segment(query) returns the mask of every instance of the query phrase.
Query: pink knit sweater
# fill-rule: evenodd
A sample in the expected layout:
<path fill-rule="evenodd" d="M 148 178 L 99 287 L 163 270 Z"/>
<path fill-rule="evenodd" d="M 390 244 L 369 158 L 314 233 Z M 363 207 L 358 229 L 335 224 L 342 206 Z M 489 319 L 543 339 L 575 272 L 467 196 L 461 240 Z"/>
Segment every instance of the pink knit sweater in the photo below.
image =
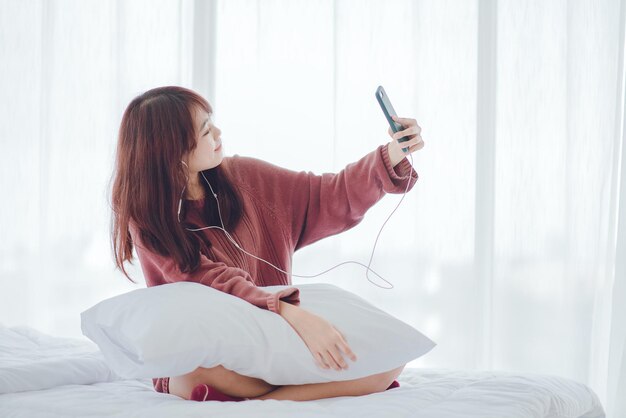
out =
<path fill-rule="evenodd" d="M 248 252 L 273 264 L 291 273 L 293 252 L 324 238 L 348 230 L 361 222 L 367 210 L 387 193 L 398 194 L 403 193 L 411 177 L 410 191 L 419 177 L 406 158 L 392 168 L 386 143 L 337 173 L 325 173 L 318 175 L 311 172 L 289 170 L 256 158 L 241 156 L 224 157 L 221 164 L 242 195 L 244 217 L 234 231 L 228 231 L 237 243 Z M 203 234 L 214 244 L 207 254 L 201 254 L 200 267 L 192 273 L 182 273 L 172 258 L 162 256 L 147 250 L 140 243 L 135 229 L 131 226 L 130 230 L 147 286 L 184 281 L 198 282 L 239 297 L 258 307 L 280 313 L 279 300 L 299 305 L 299 289 L 293 287 L 274 293 L 264 291 L 263 286 L 292 285 L 291 274 L 285 274 L 237 249 L 220 229 L 209 229 L 188 233 Z M 183 204 L 187 207 L 186 219 L 201 227 L 210 226 L 200 218 L 200 210 L 206 198 L 216 205 L 214 196 L 210 194 L 199 200 L 185 200 Z"/>

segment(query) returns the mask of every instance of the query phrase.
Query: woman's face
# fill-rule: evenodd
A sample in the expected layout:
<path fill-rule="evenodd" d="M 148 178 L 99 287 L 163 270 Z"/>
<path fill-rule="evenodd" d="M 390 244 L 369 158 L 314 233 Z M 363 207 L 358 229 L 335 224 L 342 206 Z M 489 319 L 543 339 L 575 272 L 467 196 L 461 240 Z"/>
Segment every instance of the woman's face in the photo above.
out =
<path fill-rule="evenodd" d="M 200 108 L 195 107 L 193 115 L 197 147 L 187 156 L 187 162 L 189 170 L 193 172 L 197 172 L 216 167 L 222 162 L 223 156 L 223 148 L 221 144 L 221 131 L 212 122 L 208 114 Z"/>

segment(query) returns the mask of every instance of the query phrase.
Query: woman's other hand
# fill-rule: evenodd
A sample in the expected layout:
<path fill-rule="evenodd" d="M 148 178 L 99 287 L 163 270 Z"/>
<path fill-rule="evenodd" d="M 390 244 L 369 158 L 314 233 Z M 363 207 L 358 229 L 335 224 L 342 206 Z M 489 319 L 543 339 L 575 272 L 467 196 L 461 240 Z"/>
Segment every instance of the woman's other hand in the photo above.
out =
<path fill-rule="evenodd" d="M 347 369 L 349 364 L 343 357 L 342 353 L 349 357 L 352 361 L 356 361 L 357 357 L 352 351 L 342 333 L 338 330 L 328 321 L 297 306 L 281 301 L 281 306 L 280 313 L 290 324 L 306 344 L 319 367 L 325 369 L 332 368 L 336 370 Z"/>

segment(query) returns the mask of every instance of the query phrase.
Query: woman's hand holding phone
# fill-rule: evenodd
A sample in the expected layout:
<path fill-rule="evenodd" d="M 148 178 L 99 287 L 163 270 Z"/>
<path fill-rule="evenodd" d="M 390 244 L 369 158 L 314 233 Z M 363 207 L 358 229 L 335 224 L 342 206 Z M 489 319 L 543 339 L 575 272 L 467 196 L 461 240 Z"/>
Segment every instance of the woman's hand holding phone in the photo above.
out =
<path fill-rule="evenodd" d="M 421 127 L 418 126 L 415 119 L 398 117 L 396 112 L 385 90 L 382 86 L 378 86 L 375 93 L 376 98 L 390 126 L 388 132 L 392 139 L 392 142 L 388 144 L 388 152 L 393 168 L 399 163 L 409 154 L 424 147 L 424 143 L 421 137 Z"/>
<path fill-rule="evenodd" d="M 425 143 L 421 137 L 421 127 L 419 127 L 415 119 L 407 118 L 403 118 L 396 116 L 392 116 L 392 119 L 396 122 L 402 125 L 404 129 L 395 133 L 394 134 L 390 126 L 388 129 L 388 133 L 392 140 L 388 145 L 388 152 L 393 168 L 404 159 L 407 155 L 423 148 Z M 410 141 L 400 142 L 397 141 L 404 137 L 408 137 Z M 403 149 L 408 147 L 408 151 L 404 153 Z"/>

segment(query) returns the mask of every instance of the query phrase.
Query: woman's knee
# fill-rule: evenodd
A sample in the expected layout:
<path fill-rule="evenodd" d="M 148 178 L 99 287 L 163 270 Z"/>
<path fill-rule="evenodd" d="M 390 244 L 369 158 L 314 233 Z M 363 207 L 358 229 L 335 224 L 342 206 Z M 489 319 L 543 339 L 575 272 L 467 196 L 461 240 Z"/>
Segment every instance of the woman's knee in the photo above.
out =
<path fill-rule="evenodd" d="M 393 382 L 393 381 L 397 379 L 402 372 L 406 365 L 407 364 L 405 364 L 386 373 L 382 383 L 383 383 L 381 391 L 383 391 L 387 389 Z"/>
<path fill-rule="evenodd" d="M 403 365 L 390 371 L 390 373 L 393 377 L 392 382 L 398 378 L 406 366 L 406 364 Z"/>
<path fill-rule="evenodd" d="M 400 367 L 381 373 L 375 375 L 369 376 L 372 393 L 382 392 L 386 390 L 399 376 L 406 365 L 399 366 Z"/>

